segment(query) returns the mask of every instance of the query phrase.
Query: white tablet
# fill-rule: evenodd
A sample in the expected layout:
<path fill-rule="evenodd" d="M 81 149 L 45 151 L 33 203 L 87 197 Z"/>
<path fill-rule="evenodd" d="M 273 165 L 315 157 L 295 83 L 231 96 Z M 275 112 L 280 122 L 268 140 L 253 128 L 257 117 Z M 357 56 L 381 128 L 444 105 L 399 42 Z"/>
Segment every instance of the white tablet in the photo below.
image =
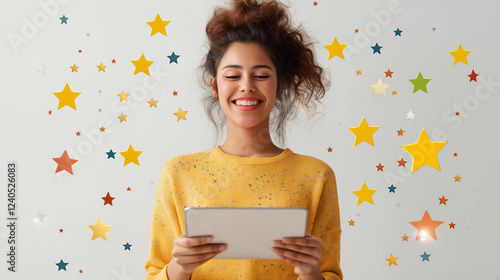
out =
<path fill-rule="evenodd" d="M 308 208 L 205 208 L 201 207 L 195 208 L 185 207 L 185 220 L 186 236 L 191 237 L 210 235 L 213 236 L 213 243 L 224 243 L 228 245 L 227 249 L 215 257 L 218 259 L 279 259 L 278 255 L 272 252 L 273 244 L 273 240 L 280 240 L 285 237 L 305 237 L 307 221 Z"/>

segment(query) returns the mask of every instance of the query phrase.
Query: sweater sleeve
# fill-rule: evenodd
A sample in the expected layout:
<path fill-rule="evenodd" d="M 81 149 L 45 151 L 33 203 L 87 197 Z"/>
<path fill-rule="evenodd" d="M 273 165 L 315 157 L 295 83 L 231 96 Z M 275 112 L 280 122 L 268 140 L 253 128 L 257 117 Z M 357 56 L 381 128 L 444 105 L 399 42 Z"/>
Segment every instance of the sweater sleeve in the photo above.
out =
<path fill-rule="evenodd" d="M 144 280 L 164 280 L 168 279 L 167 274 L 167 266 L 172 258 L 172 251 L 175 238 L 182 234 L 177 211 L 173 197 L 172 166 L 167 162 L 162 171 L 157 191 L 152 215 L 149 254 L 145 267 L 147 274 Z"/>
<path fill-rule="evenodd" d="M 341 233 L 340 222 L 339 207 L 336 180 L 333 170 L 329 167 L 328 172 L 320 198 L 316 214 L 312 231 L 312 235 L 320 239 L 322 244 L 321 246 L 322 256 L 319 261 L 319 266 L 325 280 L 343 280 L 343 275 L 340 266 L 340 237 Z"/>

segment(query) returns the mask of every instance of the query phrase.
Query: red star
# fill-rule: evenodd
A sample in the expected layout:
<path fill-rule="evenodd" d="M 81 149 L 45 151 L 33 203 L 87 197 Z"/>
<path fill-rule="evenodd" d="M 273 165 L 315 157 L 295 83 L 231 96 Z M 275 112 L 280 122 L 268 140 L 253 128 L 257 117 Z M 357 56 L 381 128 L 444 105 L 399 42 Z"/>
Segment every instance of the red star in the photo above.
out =
<path fill-rule="evenodd" d="M 79 270 L 79 273 L 83 273 L 83 270 Z"/>
<path fill-rule="evenodd" d="M 58 165 L 56 170 L 55 173 L 57 173 L 63 170 L 65 170 L 71 174 L 73 175 L 72 166 L 72 165 L 78 161 L 79 160 L 71 159 L 70 159 L 68 155 L 66 149 L 60 158 L 53 158 L 53 159 Z"/>
<path fill-rule="evenodd" d="M 330 147 L 326 150 L 328 150 L 328 152 L 332 152 L 332 148 Z"/>
<path fill-rule="evenodd" d="M 398 136 L 403 136 L 403 133 L 406 132 L 401 129 L 396 132 L 398 132 Z"/>
<path fill-rule="evenodd" d="M 104 201 L 104 205 L 109 204 L 112 206 L 113 206 L 112 201 L 113 199 L 114 201 L 115 197 L 111 197 L 109 193 L 109 191 L 105 197 L 101 197 Z"/>
<path fill-rule="evenodd" d="M 455 113 L 457 117 L 458 115 L 459 117 L 460 113 L 458 111 Z"/>
<path fill-rule="evenodd" d="M 449 224 L 449 228 L 451 229 L 451 228 L 455 229 L 455 225 L 457 224 L 454 224 L 453 222 Z"/>
<path fill-rule="evenodd" d="M 177 96 L 177 93 L 179 92 L 175 91 L 173 93 L 174 96 Z"/>
<path fill-rule="evenodd" d="M 399 163 L 398 167 L 402 166 L 405 167 L 405 164 L 408 162 L 406 161 L 402 158 L 400 161 L 397 162 Z"/>
<path fill-rule="evenodd" d="M 59 232 L 62 233 L 63 233 L 63 229 L 60 229 Z"/>
<path fill-rule="evenodd" d="M 437 236 L 435 231 L 437 227 L 438 227 L 443 223 L 445 222 L 441 221 L 438 221 L 432 220 L 427 210 L 426 210 L 421 220 L 417 221 L 412 221 L 408 223 L 412 224 L 415 228 L 419 229 L 418 230 L 416 238 L 416 241 L 422 238 L 426 238 L 428 236 L 436 240 L 437 242 Z"/>
<path fill-rule="evenodd" d="M 50 109 L 48 112 L 49 115 L 52 115 L 52 111 Z"/>
<path fill-rule="evenodd" d="M 359 31 L 359 29 L 355 29 L 355 33 L 358 33 Z"/>
<path fill-rule="evenodd" d="M 105 130 L 104 126 L 103 128 L 102 126 L 100 129 L 100 132 L 104 132 Z"/>
<path fill-rule="evenodd" d="M 114 59 L 112 59 L 112 64 L 116 64 L 116 60 Z"/>
<path fill-rule="evenodd" d="M 82 50 L 77 51 L 80 53 L 82 53 Z"/>
<path fill-rule="evenodd" d="M 392 73 L 388 68 L 388 70 L 386 73 L 385 71 L 386 77 L 391 77 L 392 78 L 393 71 Z"/>
<path fill-rule="evenodd" d="M 75 136 L 81 136 L 81 134 L 78 130 L 75 134 L 77 135 Z"/>
<path fill-rule="evenodd" d="M 312 4 L 315 6 L 317 6 L 318 3 L 316 1 Z"/>
<path fill-rule="evenodd" d="M 454 153 L 454 157 L 457 157 L 458 154 L 456 153 Z"/>
<path fill-rule="evenodd" d="M 446 205 L 446 202 L 449 200 L 445 198 L 443 194 L 443 197 L 438 199 L 440 200 L 440 201 L 439 205 L 443 204 Z"/>
<path fill-rule="evenodd" d="M 474 71 L 473 69 L 470 75 L 467 75 L 470 77 L 470 81 L 469 82 L 473 81 L 477 82 L 477 79 L 476 79 L 479 74 L 476 74 Z"/>
<path fill-rule="evenodd" d="M 385 167 L 381 165 L 381 164 L 380 162 L 378 166 L 375 167 L 377 167 L 377 171 L 383 171 L 383 167 Z"/>
<path fill-rule="evenodd" d="M 127 191 L 131 191 L 131 188 L 129 187 L 128 186 Z"/>

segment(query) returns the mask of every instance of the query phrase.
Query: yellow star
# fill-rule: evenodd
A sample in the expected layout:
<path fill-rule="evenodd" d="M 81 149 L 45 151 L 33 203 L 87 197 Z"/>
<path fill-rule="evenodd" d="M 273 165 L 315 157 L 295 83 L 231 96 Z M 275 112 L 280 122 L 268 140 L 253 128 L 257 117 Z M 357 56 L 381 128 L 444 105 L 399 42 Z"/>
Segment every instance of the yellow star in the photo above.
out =
<path fill-rule="evenodd" d="M 373 135 L 378 129 L 380 127 L 376 126 L 369 126 L 367 122 L 364 117 L 358 127 L 353 127 L 349 128 L 355 135 L 355 142 L 354 147 L 364 141 L 373 146 L 374 146 Z"/>
<path fill-rule="evenodd" d="M 436 169 L 440 170 L 437 154 L 448 142 L 432 142 L 429 138 L 427 134 L 423 128 L 422 130 L 417 143 L 401 146 L 404 149 L 413 156 L 412 168 L 411 173 L 417 170 L 422 166 L 427 165 Z"/>
<path fill-rule="evenodd" d="M 362 71 L 358 69 L 356 72 L 357 75 L 362 75 Z"/>
<path fill-rule="evenodd" d="M 391 253 L 390 258 L 389 258 L 385 260 L 389 261 L 389 266 L 391 266 L 393 264 L 397 266 L 396 260 L 400 257 L 394 257 Z"/>
<path fill-rule="evenodd" d="M 125 158 L 124 165 L 125 166 L 131 162 L 136 164 L 140 166 L 138 158 L 142 151 L 135 151 L 131 145 L 130 144 L 128 150 L 124 152 L 120 152 L 121 155 Z"/>
<path fill-rule="evenodd" d="M 166 36 L 167 36 L 167 34 L 165 28 L 169 23 L 171 21 L 163 21 L 159 15 L 158 13 L 154 21 L 147 22 L 148 25 L 152 28 L 150 37 L 157 33 L 160 33 Z"/>
<path fill-rule="evenodd" d="M 78 68 L 80 67 L 76 66 L 76 64 L 75 64 L 72 66 L 69 67 L 72 69 L 72 72 L 78 72 Z"/>
<path fill-rule="evenodd" d="M 108 67 L 106 66 L 101 63 L 99 63 L 101 64 L 97 66 L 99 70 L 100 73 L 102 71 L 105 72 L 105 67 Z"/>
<path fill-rule="evenodd" d="M 355 221 L 354 221 L 351 219 L 349 222 L 348 220 L 349 226 L 354 226 Z"/>
<path fill-rule="evenodd" d="M 159 101 L 155 101 L 152 97 L 150 101 L 148 101 L 146 102 L 150 104 L 150 108 L 154 106 L 155 107 L 157 107 L 157 102 Z"/>
<path fill-rule="evenodd" d="M 392 95 L 397 95 L 397 91 L 395 90 L 393 90 L 392 93 Z"/>
<path fill-rule="evenodd" d="M 457 64 L 458 62 L 462 62 L 467 65 L 468 65 L 467 58 L 466 59 L 467 55 L 472 51 L 470 50 L 464 50 L 461 45 L 460 43 L 457 48 L 457 50 L 453 51 L 449 51 L 449 52 L 453 57 L 453 65 Z"/>
<path fill-rule="evenodd" d="M 122 91 L 122 93 L 118 95 L 120 98 L 120 102 L 124 100 L 127 101 L 128 101 L 127 98 L 127 97 L 130 95 L 123 92 L 125 91 Z"/>
<path fill-rule="evenodd" d="M 365 182 L 363 182 L 363 184 L 360 190 L 352 191 L 358 198 L 357 205 L 359 205 L 364 202 L 368 202 L 372 204 L 374 204 L 373 202 L 372 195 L 378 190 L 376 189 L 368 189 L 368 188 Z"/>
<path fill-rule="evenodd" d="M 409 235 L 408 237 L 405 233 L 403 237 L 402 235 L 402 241 L 407 241 L 408 242 Z"/>
<path fill-rule="evenodd" d="M 137 60 L 130 61 L 134 64 L 135 68 L 134 75 L 138 73 L 142 72 L 149 76 L 149 66 L 155 61 L 147 61 L 145 57 L 143 53 L 140 58 Z"/>
<path fill-rule="evenodd" d="M 324 47 L 328 50 L 329 54 L 328 60 L 336 56 L 341 57 L 339 58 L 344 59 L 343 50 L 347 45 L 348 44 L 340 44 L 335 36 L 332 44 L 328 45 L 324 45 Z"/>
<path fill-rule="evenodd" d="M 461 178 L 458 174 L 456 177 L 454 177 L 456 183 L 458 181 L 459 183 Z"/>
<path fill-rule="evenodd" d="M 383 84 L 380 78 L 379 78 L 376 84 L 370 84 L 371 87 L 375 89 L 374 93 L 374 97 L 375 96 L 379 94 L 383 94 L 382 95 L 386 96 L 386 90 L 389 86 L 389 84 Z"/>
<path fill-rule="evenodd" d="M 124 115 L 122 112 L 120 116 L 117 117 L 120 119 L 120 123 L 123 121 L 128 121 L 126 119 L 127 115 Z"/>
<path fill-rule="evenodd" d="M 62 92 L 55 92 L 54 94 L 59 100 L 58 110 L 64 107 L 64 106 L 68 106 L 76 111 L 76 107 L 75 100 L 81 93 L 82 92 L 72 92 L 67 82 Z"/>
<path fill-rule="evenodd" d="M 113 226 L 109 225 L 104 225 L 100 217 L 98 221 L 95 225 L 88 225 L 91 229 L 93 232 L 92 239 L 90 240 L 93 240 L 99 237 L 100 237 L 107 241 L 107 236 L 106 234 L 108 230 Z"/>
<path fill-rule="evenodd" d="M 173 114 L 177 116 L 177 120 L 178 122 L 181 118 L 185 120 L 186 120 L 185 116 L 188 111 L 182 111 L 180 107 L 179 108 L 179 109 L 177 113 L 175 113 Z"/>

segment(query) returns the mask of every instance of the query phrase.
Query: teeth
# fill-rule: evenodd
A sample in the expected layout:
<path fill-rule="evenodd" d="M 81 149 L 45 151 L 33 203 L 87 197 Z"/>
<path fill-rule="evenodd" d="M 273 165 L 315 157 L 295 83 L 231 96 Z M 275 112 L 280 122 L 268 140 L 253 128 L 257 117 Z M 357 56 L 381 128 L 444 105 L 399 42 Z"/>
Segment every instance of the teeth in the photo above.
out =
<path fill-rule="evenodd" d="M 260 102 L 256 100 L 256 101 L 240 100 L 238 100 L 234 102 L 237 103 L 235 104 L 242 106 L 253 106 L 258 104 Z"/>

